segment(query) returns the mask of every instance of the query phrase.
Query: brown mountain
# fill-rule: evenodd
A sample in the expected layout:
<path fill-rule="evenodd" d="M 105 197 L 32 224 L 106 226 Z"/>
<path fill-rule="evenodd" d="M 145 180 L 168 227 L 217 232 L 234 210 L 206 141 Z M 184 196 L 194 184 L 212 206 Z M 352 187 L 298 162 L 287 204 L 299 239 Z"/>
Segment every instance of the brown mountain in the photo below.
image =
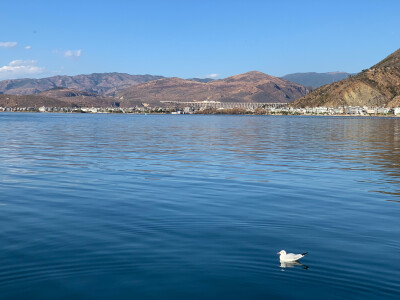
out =
<path fill-rule="evenodd" d="M 36 95 L 0 95 L 0 107 L 34 107 L 38 108 L 42 106 L 51 107 L 68 107 L 64 101 L 44 96 Z"/>
<path fill-rule="evenodd" d="M 392 107 L 399 106 L 400 102 L 400 49 L 399 49 L 374 66 L 354 76 L 335 83 L 330 84 L 319 88 L 313 91 L 304 97 L 299 99 L 292 104 L 297 107 L 305 107 L 328 106 L 332 107 L 347 106 L 370 106 Z"/>
<path fill-rule="evenodd" d="M 0 107 L 33 107 L 38 108 L 42 106 L 49 107 L 106 107 L 119 106 L 119 103 L 115 102 L 115 98 L 102 96 L 92 93 L 63 88 L 56 88 L 33 95 L 0 95 Z"/>
<path fill-rule="evenodd" d="M 55 88 L 35 95 L 50 98 L 57 99 L 64 102 L 64 107 L 104 107 L 119 106 L 119 103 L 116 102 L 114 97 L 109 97 L 101 96 L 95 93 L 88 92 L 65 88 Z"/>
<path fill-rule="evenodd" d="M 116 94 L 123 106 L 130 106 L 142 103 L 147 103 L 155 105 L 160 104 L 160 101 L 204 101 L 237 102 L 277 102 L 281 103 L 292 102 L 296 99 L 303 96 L 307 93 L 307 89 L 300 85 L 288 81 L 281 78 L 275 77 L 256 71 L 246 73 L 237 75 L 223 79 L 206 82 L 191 81 L 178 78 L 166 78 L 130 87 Z"/>
<path fill-rule="evenodd" d="M 33 94 L 59 87 L 70 88 L 83 91 L 95 93 L 102 95 L 114 95 L 118 91 L 126 88 L 130 86 L 139 84 L 153 80 L 163 78 L 162 76 L 144 75 L 131 75 L 123 73 L 94 73 L 87 75 L 65 76 L 57 76 L 39 79 L 17 79 L 0 81 L 0 94 L 24 95 Z"/>

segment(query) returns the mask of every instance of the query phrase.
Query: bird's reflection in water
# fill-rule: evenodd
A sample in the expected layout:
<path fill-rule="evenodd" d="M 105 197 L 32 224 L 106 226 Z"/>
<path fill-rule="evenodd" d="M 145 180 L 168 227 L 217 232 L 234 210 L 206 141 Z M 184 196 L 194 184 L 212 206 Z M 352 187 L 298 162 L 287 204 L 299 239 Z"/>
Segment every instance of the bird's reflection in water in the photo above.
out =
<path fill-rule="evenodd" d="M 303 264 L 298 261 L 285 262 L 281 261 L 280 263 L 280 267 L 282 268 L 282 271 L 284 271 L 283 269 L 286 268 L 294 268 L 295 266 L 299 266 L 303 269 L 307 269 L 309 268 L 308 266 Z"/>

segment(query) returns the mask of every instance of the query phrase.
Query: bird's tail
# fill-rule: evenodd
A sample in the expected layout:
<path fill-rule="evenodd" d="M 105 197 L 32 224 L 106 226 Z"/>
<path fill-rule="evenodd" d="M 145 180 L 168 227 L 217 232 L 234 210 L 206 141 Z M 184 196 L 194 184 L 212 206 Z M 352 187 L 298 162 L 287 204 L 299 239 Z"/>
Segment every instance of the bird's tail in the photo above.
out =
<path fill-rule="evenodd" d="M 301 254 L 304 256 L 308 254 L 308 252 L 307 252 Z"/>

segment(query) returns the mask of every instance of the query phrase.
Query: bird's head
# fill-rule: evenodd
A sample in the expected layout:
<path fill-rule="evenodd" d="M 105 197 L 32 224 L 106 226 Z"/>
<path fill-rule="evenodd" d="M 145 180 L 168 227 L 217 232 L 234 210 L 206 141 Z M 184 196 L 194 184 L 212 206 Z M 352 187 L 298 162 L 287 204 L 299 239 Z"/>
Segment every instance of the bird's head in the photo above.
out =
<path fill-rule="evenodd" d="M 286 251 L 285 250 L 281 250 L 281 251 L 276 254 L 285 255 L 286 255 Z"/>

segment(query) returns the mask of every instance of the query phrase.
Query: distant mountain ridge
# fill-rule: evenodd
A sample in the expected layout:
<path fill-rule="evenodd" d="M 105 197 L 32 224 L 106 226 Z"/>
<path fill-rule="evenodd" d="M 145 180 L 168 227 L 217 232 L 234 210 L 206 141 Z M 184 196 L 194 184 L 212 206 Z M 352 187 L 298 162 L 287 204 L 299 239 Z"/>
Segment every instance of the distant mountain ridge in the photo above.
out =
<path fill-rule="evenodd" d="M 328 84 L 345 79 L 351 76 L 355 75 L 355 73 L 337 72 L 315 73 L 317 72 L 308 72 L 304 73 L 298 73 L 288 74 L 282 77 L 283 78 L 290 81 L 304 86 L 313 88 L 314 89 L 322 86 Z"/>
<path fill-rule="evenodd" d="M 384 59 L 367 70 L 364 70 L 356 75 L 338 82 L 323 86 L 313 91 L 304 97 L 297 100 L 293 103 L 294 106 L 301 107 L 332 106 L 330 107 L 347 106 L 365 106 L 396 107 L 400 105 L 400 48 Z"/>
<path fill-rule="evenodd" d="M 56 76 L 38 79 L 31 79 L 27 78 L 23 79 L 13 79 L 0 81 L 0 94 L 21 95 L 26 95 L 35 94 L 58 87 L 66 88 L 70 88 L 82 91 L 94 93 L 105 96 L 112 96 L 118 91 L 133 85 L 139 84 L 153 80 L 164 78 L 163 76 L 147 75 L 132 75 L 124 73 L 92 73 L 94 74 L 69 76 Z"/>
<path fill-rule="evenodd" d="M 269 102 L 284 103 L 291 102 L 305 95 L 308 91 L 306 88 L 298 84 L 290 82 L 284 79 L 272 76 L 256 71 L 253 71 L 233 76 L 223 79 L 206 82 L 201 82 L 176 78 L 166 78 L 130 87 L 116 94 L 122 105 L 126 106 L 135 105 L 141 103 L 158 104 L 162 101 L 209 101 L 232 102 Z"/>

